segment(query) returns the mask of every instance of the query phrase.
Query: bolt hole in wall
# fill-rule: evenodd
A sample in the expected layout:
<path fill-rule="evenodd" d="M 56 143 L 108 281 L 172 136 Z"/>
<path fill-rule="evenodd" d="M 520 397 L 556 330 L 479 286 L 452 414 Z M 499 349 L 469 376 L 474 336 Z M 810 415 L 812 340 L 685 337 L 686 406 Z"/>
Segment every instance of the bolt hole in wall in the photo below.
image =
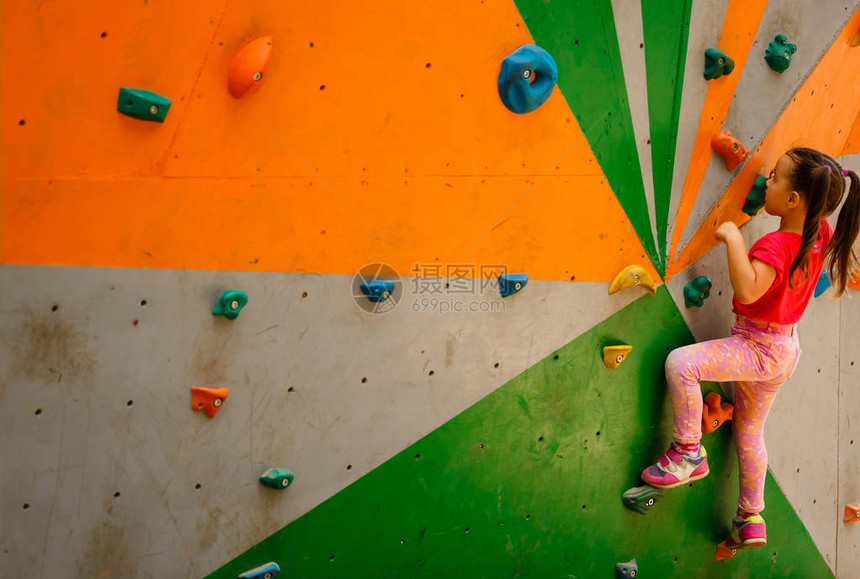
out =
<path fill-rule="evenodd" d="M 141 300 L 140 305 L 141 307 L 145 307 L 147 304 L 147 300 L 143 299 L 145 300 Z"/>
<path fill-rule="evenodd" d="M 52 306 L 51 311 L 54 312 L 58 311 L 59 307 L 59 306 L 55 304 L 55 305 Z"/>
<path fill-rule="evenodd" d="M 348 466 L 347 464 L 346 470 L 350 470 L 352 469 L 352 465 L 350 463 Z"/>
<path fill-rule="evenodd" d="M 26 510 L 30 508 L 30 504 L 28 503 L 24 503 L 23 505 L 23 509 Z"/>
<path fill-rule="evenodd" d="M 114 497 L 117 498 L 119 498 L 121 495 L 122 494 L 118 491 L 114 493 Z"/>
<path fill-rule="evenodd" d="M 199 483 L 198 482 L 195 486 L 196 491 L 197 490 L 200 490 L 202 487 L 203 486 Z"/>
<path fill-rule="evenodd" d="M 25 119 L 21 119 L 18 124 L 20 125 L 18 126 L 24 126 L 26 123 Z"/>
<path fill-rule="evenodd" d="M 133 402 L 134 401 L 130 400 L 127 403 L 128 408 L 133 406 Z"/>
<path fill-rule="evenodd" d="M 34 415 L 38 416 L 42 414 L 42 410 L 41 408 L 37 408 L 35 411 Z"/>
<path fill-rule="evenodd" d="M 367 378 L 365 377 L 364 376 L 361 380 L 361 383 L 365 383 L 367 382 Z"/>

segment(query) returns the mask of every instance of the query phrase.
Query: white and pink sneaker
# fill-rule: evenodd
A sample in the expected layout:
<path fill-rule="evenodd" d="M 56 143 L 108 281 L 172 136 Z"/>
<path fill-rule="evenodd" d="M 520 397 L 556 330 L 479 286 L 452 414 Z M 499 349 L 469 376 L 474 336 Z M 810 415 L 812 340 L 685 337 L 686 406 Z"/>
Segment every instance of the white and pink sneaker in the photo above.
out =
<path fill-rule="evenodd" d="M 680 451 L 673 441 L 666 453 L 654 464 L 642 471 L 641 477 L 643 481 L 652 486 L 659 488 L 674 488 L 706 477 L 709 473 L 707 454 L 703 446 L 699 448 L 697 455 L 691 455 Z"/>

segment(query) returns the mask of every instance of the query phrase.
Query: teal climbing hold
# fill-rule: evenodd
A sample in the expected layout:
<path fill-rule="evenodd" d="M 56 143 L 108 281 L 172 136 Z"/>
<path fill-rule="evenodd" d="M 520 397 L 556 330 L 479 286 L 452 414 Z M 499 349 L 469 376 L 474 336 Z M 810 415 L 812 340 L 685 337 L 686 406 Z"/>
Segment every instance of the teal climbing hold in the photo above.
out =
<path fill-rule="evenodd" d="M 625 506 L 642 514 L 646 515 L 655 504 L 663 498 L 663 493 L 658 489 L 649 485 L 634 487 L 624 492 L 622 496 L 622 501 Z"/>
<path fill-rule="evenodd" d="M 625 563 L 618 563 L 616 566 L 616 579 L 631 579 L 636 577 L 638 572 L 638 564 L 635 558 Z"/>
<path fill-rule="evenodd" d="M 700 276 L 686 283 L 683 290 L 686 309 L 693 307 L 701 307 L 705 301 L 709 296 L 712 285 L 711 280 L 705 276 Z"/>
<path fill-rule="evenodd" d="M 791 58 L 797 49 L 796 45 L 789 43 L 786 35 L 780 34 L 775 37 L 769 44 L 766 50 L 765 59 L 770 68 L 776 72 L 781 73 L 788 69 L 791 62 Z"/>
<path fill-rule="evenodd" d="M 734 69 L 734 61 L 724 53 L 716 49 L 709 48 L 705 50 L 705 61 L 704 78 L 707 80 L 717 79 L 724 75 L 729 75 Z"/>
<path fill-rule="evenodd" d="M 765 200 L 768 178 L 764 176 L 758 176 L 747 196 L 743 208 L 744 213 L 751 216 L 755 216 L 765 204 Z"/>
<path fill-rule="evenodd" d="M 508 297 L 521 291 L 528 281 L 528 274 L 503 274 L 499 276 L 499 286 L 502 299 Z"/>
<path fill-rule="evenodd" d="M 280 574 L 280 568 L 276 563 L 270 562 L 245 572 L 238 576 L 239 579 L 275 579 Z"/>
<path fill-rule="evenodd" d="M 391 295 L 395 288 L 395 284 L 393 282 L 383 281 L 375 281 L 377 282 L 363 283 L 360 286 L 361 291 L 366 295 L 371 302 L 381 302 L 387 300 Z"/>
<path fill-rule="evenodd" d="M 248 295 L 241 291 L 228 291 L 223 294 L 216 304 L 213 310 L 213 315 L 221 315 L 231 320 L 235 320 L 244 306 L 248 303 Z"/>
<path fill-rule="evenodd" d="M 294 480 L 294 475 L 288 470 L 284 468 L 270 468 L 261 475 L 260 480 L 265 486 L 278 490 L 283 490 L 290 486 Z"/>
<path fill-rule="evenodd" d="M 164 122 L 171 105 L 171 100 L 154 92 L 140 89 L 120 88 L 117 104 L 117 110 L 123 114 L 137 119 L 158 122 Z"/>
<path fill-rule="evenodd" d="M 814 290 L 814 297 L 818 297 L 826 291 L 833 284 L 826 270 L 822 270 L 818 281 Z"/>

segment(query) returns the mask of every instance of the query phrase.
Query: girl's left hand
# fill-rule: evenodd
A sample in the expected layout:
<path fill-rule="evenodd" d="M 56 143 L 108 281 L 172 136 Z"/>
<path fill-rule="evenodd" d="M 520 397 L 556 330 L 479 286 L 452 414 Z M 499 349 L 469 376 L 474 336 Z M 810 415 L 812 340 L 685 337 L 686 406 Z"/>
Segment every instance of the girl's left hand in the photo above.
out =
<path fill-rule="evenodd" d="M 725 221 L 717 229 L 715 233 L 716 238 L 720 241 L 728 244 L 733 239 L 739 238 L 737 239 L 744 240 L 737 225 L 731 221 Z"/>

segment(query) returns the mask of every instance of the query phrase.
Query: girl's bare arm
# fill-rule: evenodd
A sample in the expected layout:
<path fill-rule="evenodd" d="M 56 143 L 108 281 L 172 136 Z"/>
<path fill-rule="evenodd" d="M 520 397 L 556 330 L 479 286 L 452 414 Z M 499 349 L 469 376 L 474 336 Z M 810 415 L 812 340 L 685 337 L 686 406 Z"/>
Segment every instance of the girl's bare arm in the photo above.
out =
<path fill-rule="evenodd" d="M 763 296 L 773 283 L 776 277 L 776 268 L 757 259 L 750 261 L 747 254 L 747 249 L 743 237 L 738 228 L 733 222 L 725 222 L 716 230 L 716 238 L 726 244 L 730 279 L 735 295 L 739 302 L 743 304 L 753 303 Z"/>

